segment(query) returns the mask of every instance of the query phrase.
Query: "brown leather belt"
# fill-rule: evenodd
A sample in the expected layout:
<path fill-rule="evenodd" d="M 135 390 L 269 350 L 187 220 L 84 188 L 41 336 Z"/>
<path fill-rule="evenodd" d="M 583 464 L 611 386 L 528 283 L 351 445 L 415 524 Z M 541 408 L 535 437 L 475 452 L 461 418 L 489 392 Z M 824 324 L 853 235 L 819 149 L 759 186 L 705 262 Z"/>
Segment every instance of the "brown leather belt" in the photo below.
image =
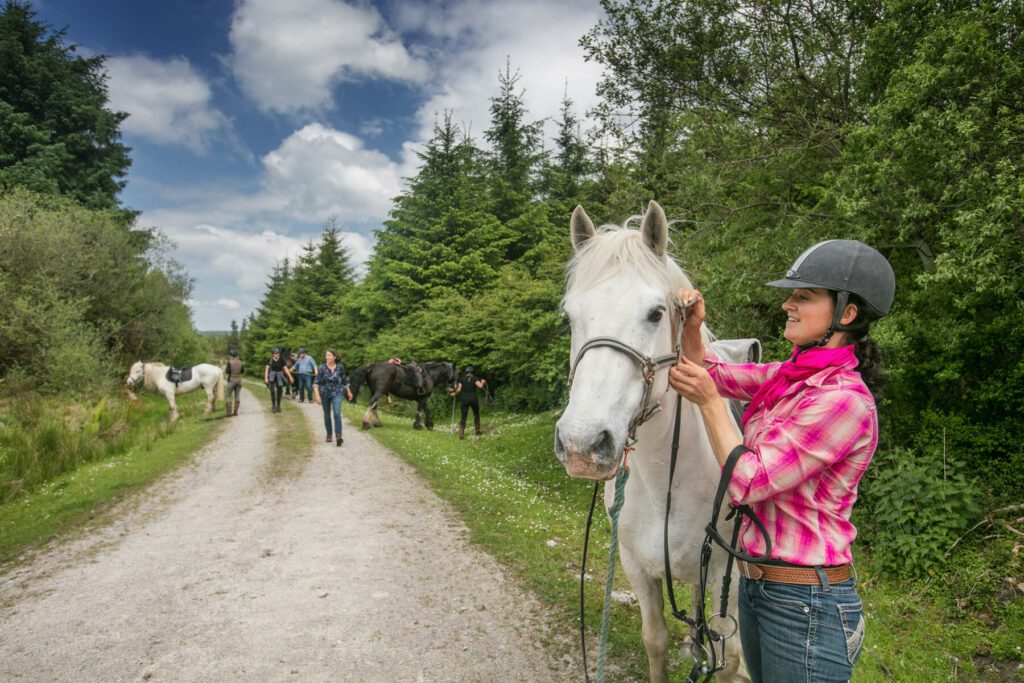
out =
<path fill-rule="evenodd" d="M 818 573 L 814 567 L 796 567 L 753 564 L 738 560 L 737 562 L 740 573 L 746 578 L 754 580 L 763 580 L 781 583 L 803 585 L 820 585 L 821 583 Z M 846 581 L 851 578 L 851 565 L 847 564 L 838 566 L 823 568 L 829 583 L 834 584 Z"/>

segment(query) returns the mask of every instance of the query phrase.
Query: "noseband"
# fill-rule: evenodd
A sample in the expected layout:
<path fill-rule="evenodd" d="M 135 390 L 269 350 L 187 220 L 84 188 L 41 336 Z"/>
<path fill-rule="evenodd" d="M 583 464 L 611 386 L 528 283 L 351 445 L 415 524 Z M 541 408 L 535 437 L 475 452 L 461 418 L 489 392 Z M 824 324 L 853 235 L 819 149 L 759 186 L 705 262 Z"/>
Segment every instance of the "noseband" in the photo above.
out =
<path fill-rule="evenodd" d="M 604 347 L 612 348 L 629 356 L 638 363 L 644 385 L 644 392 L 640 407 L 631 420 L 628 427 L 627 451 L 636 441 L 636 433 L 638 428 L 661 410 L 660 402 L 650 406 L 654 378 L 658 370 L 674 365 L 679 361 L 682 347 L 681 341 L 685 319 L 685 309 L 677 303 L 675 307 L 678 315 L 678 329 L 673 353 L 653 358 L 643 353 L 634 347 L 613 337 L 603 336 L 591 338 L 582 345 L 576 356 L 568 377 L 568 385 L 571 389 L 576 370 L 584 354 L 593 348 Z"/>

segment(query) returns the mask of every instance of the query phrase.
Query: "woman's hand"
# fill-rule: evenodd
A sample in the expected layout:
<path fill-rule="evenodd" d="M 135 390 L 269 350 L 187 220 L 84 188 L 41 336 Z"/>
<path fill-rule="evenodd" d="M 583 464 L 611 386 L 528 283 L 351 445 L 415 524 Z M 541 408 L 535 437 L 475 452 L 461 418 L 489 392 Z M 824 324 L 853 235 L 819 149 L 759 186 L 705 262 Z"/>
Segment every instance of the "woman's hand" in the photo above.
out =
<path fill-rule="evenodd" d="M 693 362 L 684 356 L 682 360 L 669 370 L 669 382 L 672 388 L 688 400 L 701 407 L 720 396 L 712 378 L 704 367 Z"/>
<path fill-rule="evenodd" d="M 688 331 L 695 331 L 699 333 L 700 326 L 704 322 L 706 314 L 704 300 L 699 290 L 693 289 L 679 289 L 676 295 L 677 300 L 683 309 L 683 314 L 685 321 L 685 329 Z"/>
<path fill-rule="evenodd" d="M 350 389 L 346 389 L 347 397 L 347 401 L 352 402 L 353 400 L 353 395 L 351 390 Z"/>

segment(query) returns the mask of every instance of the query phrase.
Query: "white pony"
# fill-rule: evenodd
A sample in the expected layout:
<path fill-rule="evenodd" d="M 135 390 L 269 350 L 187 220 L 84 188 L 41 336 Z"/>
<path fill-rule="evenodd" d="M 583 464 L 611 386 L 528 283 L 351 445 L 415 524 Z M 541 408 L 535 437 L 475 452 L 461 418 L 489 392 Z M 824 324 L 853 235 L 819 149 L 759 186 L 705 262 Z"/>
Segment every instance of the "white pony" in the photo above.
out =
<path fill-rule="evenodd" d="M 203 414 L 211 414 L 217 400 L 224 401 L 224 382 L 222 369 L 212 364 L 199 364 L 192 367 L 191 378 L 176 385 L 166 377 L 168 366 L 162 363 L 137 361 L 132 365 L 126 380 L 130 395 L 135 398 L 129 389 L 143 380 L 145 388 L 154 389 L 165 396 L 170 410 L 170 421 L 174 423 L 179 417 L 174 395 L 190 392 L 202 386 L 206 392 L 208 400 Z"/>
<path fill-rule="evenodd" d="M 678 323 L 675 295 L 679 288 L 693 288 L 688 278 L 667 254 L 668 226 L 662 207 L 651 201 L 639 230 L 608 226 L 597 232 L 581 206 L 576 208 L 571 221 L 571 235 L 576 254 L 569 266 L 563 309 L 571 323 L 573 374 L 568 405 L 556 425 L 555 453 L 571 476 L 600 480 L 614 478 L 623 460 L 630 423 L 644 410 L 645 382 L 637 357 L 601 339 L 578 357 L 581 347 L 594 338 L 613 338 L 652 359 L 672 355 Z M 656 372 L 650 370 L 650 406 L 662 408 L 639 427 L 634 451 L 628 457 L 629 476 L 618 524 L 619 551 L 623 568 L 638 597 L 642 618 L 642 634 L 648 657 L 651 682 L 668 681 L 666 652 L 670 641 L 663 610 L 662 583 L 665 575 L 663 536 L 676 394 L 668 387 L 666 367 Z M 673 483 L 669 539 L 672 576 L 698 586 L 700 553 L 720 475 L 698 408 L 684 399 L 682 405 L 679 460 Z M 748 681 L 737 634 L 726 642 L 727 667 L 717 680 Z M 727 553 L 712 553 L 708 588 L 713 594 L 713 614 L 717 612 Z M 736 617 L 738 579 L 733 578 L 728 611 Z M 606 511 L 613 504 L 614 486 L 605 486 Z M 706 345 L 711 341 L 706 328 L 701 329 Z"/>

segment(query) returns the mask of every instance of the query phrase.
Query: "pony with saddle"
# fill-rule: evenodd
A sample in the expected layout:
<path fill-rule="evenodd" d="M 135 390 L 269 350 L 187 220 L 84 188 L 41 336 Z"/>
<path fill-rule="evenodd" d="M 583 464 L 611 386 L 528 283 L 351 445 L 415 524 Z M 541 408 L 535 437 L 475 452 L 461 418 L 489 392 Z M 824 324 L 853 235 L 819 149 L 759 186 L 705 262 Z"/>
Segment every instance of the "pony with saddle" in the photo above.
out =
<path fill-rule="evenodd" d="M 693 586 L 691 607 L 704 604 L 704 595 L 696 589 L 701 583 L 702 548 L 721 476 L 698 407 L 683 400 L 676 425 L 677 394 L 668 386 L 667 371 L 678 360 L 676 346 L 685 309 L 674 297 L 680 288 L 693 288 L 689 279 L 668 254 L 668 224 L 661 206 L 651 202 L 638 230 L 613 225 L 596 230 L 581 206 L 576 208 L 570 225 L 575 254 L 568 268 L 568 280 L 562 307 L 571 324 L 571 361 L 569 402 L 556 425 L 554 451 L 570 476 L 607 481 L 628 467 L 617 519 L 620 562 L 638 598 L 651 681 L 663 683 L 668 680 L 666 652 L 670 641 L 663 608 L 663 582 L 668 581 L 674 612 L 690 624 L 691 653 L 698 662 L 708 659 L 693 624 L 674 609 L 673 577 Z M 705 583 L 713 595 L 712 619 L 720 632 L 728 636 L 735 622 L 738 580 L 732 582 L 726 615 L 721 615 L 721 589 L 727 564 L 725 553 L 711 554 Z M 719 663 L 719 680 L 748 682 L 738 637 L 726 637 Z M 746 362 L 751 349 L 760 349 L 756 341 L 713 343 L 705 326 L 701 336 L 722 358 Z M 671 448 L 674 430 L 679 429 L 678 469 L 673 481 Z M 617 487 L 605 484 L 605 510 L 612 512 Z"/>
<path fill-rule="evenodd" d="M 211 414 L 217 400 L 224 401 L 224 379 L 222 370 L 217 366 L 205 363 L 183 368 L 169 367 L 162 363 L 137 361 L 131 367 L 125 382 L 129 395 L 133 400 L 137 400 L 130 389 L 141 382 L 145 388 L 154 389 L 165 397 L 169 406 L 171 423 L 176 421 L 180 416 L 176 406 L 175 395 L 184 394 L 202 387 L 208 396 L 203 415 Z"/>
<path fill-rule="evenodd" d="M 362 420 L 362 429 L 383 426 L 377 411 L 379 401 L 388 394 L 400 398 L 417 402 L 417 410 L 413 426 L 416 430 L 422 428 L 420 414 L 424 415 L 426 429 L 432 429 L 434 425 L 426 402 L 437 387 L 444 387 L 451 391 L 456 387 L 456 376 L 454 363 L 442 361 L 431 361 L 413 367 L 409 365 L 395 365 L 385 360 L 357 367 L 350 376 L 350 386 L 354 402 L 358 398 L 358 394 L 364 383 L 370 388 L 371 398 Z"/>

